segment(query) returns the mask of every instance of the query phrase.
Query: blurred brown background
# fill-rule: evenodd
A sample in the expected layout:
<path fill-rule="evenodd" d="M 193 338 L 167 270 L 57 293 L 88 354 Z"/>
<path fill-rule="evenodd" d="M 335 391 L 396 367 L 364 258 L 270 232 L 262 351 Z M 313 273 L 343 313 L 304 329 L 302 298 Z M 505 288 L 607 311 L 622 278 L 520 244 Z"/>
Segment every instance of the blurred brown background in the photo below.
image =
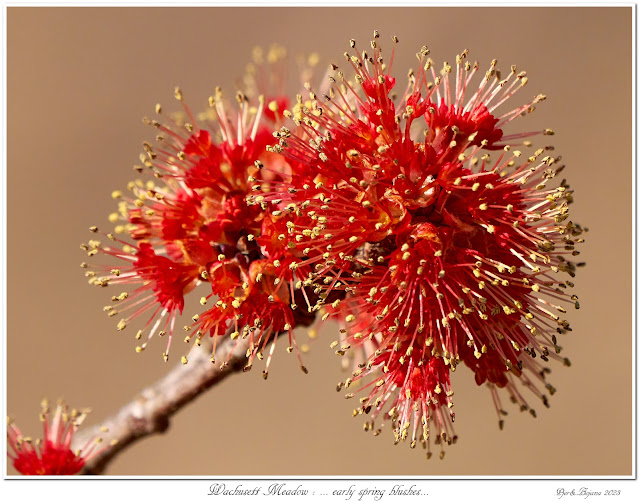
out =
<path fill-rule="evenodd" d="M 63 397 L 73 406 L 92 406 L 91 423 L 99 421 L 169 369 L 160 358 L 164 343 L 153 343 L 144 354 L 135 354 L 133 332 L 116 333 L 115 323 L 100 310 L 111 293 L 88 286 L 78 265 L 85 257 L 78 244 L 89 239 L 89 225 L 108 226 L 107 216 L 115 207 L 109 193 L 132 179 L 142 140 L 153 140 L 154 131 L 141 124 L 141 117 L 152 114 L 156 102 L 177 111 L 172 87 L 179 83 L 192 110 L 204 109 L 215 84 L 233 92 L 255 45 L 277 42 L 289 47 L 289 55 L 319 51 L 323 62 L 341 62 L 351 37 L 365 45 L 377 28 L 388 51 L 392 34 L 400 38 L 394 69 L 402 78 L 422 45 L 427 44 L 438 66 L 467 47 L 484 69 L 494 57 L 506 71 L 513 62 L 529 72 L 530 82 L 522 92 L 526 99 L 542 91 L 550 97 L 532 115 L 512 124 L 519 130 L 549 127 L 558 132 L 552 141 L 568 166 L 565 174 L 577 194 L 571 217 L 591 228 L 581 254 L 588 263 L 576 280 L 582 310 L 569 312 L 574 332 L 561 340 L 574 366 L 552 365 L 551 381 L 558 389 L 548 410 L 536 402 L 537 420 L 509 406 L 504 431 L 500 432 L 488 389 L 477 388 L 465 367 L 454 373 L 457 445 L 448 448 L 445 460 L 426 460 L 421 450 L 393 444 L 389 430 L 376 438 L 362 431 L 362 418 L 351 418 L 352 404 L 334 391 L 336 382 L 343 379 L 338 358 L 328 346 L 335 337 L 329 324 L 304 360 L 311 374 L 302 375 L 295 358 L 280 344 L 267 383 L 258 371 L 230 378 L 177 415 L 167 433 L 138 443 L 114 461 L 107 475 L 630 475 L 632 463 L 631 381 L 632 377 L 631 330 L 631 8 L 8 8 L 8 410 L 26 434 L 40 435 L 39 404 L 41 397 Z"/>

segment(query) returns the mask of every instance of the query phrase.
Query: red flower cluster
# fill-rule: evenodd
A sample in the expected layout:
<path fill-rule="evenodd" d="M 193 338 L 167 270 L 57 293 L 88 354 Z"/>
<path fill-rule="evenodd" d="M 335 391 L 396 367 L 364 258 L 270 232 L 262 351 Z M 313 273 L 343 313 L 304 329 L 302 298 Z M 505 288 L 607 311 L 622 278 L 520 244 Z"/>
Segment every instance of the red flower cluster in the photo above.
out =
<path fill-rule="evenodd" d="M 271 133 L 282 123 L 282 112 L 289 100 L 275 93 L 268 100 L 262 95 L 253 98 L 237 93 L 237 109 L 228 110 L 219 87 L 209 101 L 213 118 L 201 126 L 185 104 L 185 122 L 170 119 L 165 123 L 147 119 L 159 132 L 156 146 L 146 143 L 140 173 L 146 169 L 163 183 L 136 181 L 129 184 L 130 196 L 116 190 L 112 196 L 119 201 L 119 212 L 111 215 L 110 220 L 118 225 L 113 233 L 104 234 L 112 243 L 105 245 L 94 239 L 83 245 L 89 256 L 100 254 L 117 259 L 122 264 L 90 266 L 84 263 L 90 283 L 100 286 L 134 285 L 135 289 L 112 296 L 113 305 L 104 307 L 109 316 L 121 315 L 117 329 L 122 330 L 134 319 L 144 316 L 145 324 L 136 333 L 137 340 L 146 335 L 147 340 L 137 347 L 138 352 L 144 350 L 150 337 L 167 335 L 168 341 L 163 357 L 167 360 L 177 317 L 183 311 L 186 294 L 196 289 L 203 290 L 200 304 L 214 304 L 193 319 L 193 324 L 184 327 L 188 331 L 195 330 L 195 343 L 208 334 L 213 337 L 212 362 L 219 337 L 230 336 L 238 344 L 241 338 L 249 338 L 246 369 L 250 369 L 255 357 L 262 358 L 267 345 L 280 332 L 289 331 L 289 351 L 298 348 L 292 331 L 296 324 L 291 284 L 278 278 L 275 270 L 280 259 L 286 261 L 286 248 L 272 235 L 277 226 L 273 212 L 245 203 L 252 183 L 258 181 L 266 184 L 278 181 L 290 170 L 289 164 L 281 155 L 267 151 L 267 147 L 276 143 Z M 274 65 L 282 61 L 282 48 L 274 48 L 268 54 L 269 64 Z M 252 68 L 252 82 L 263 81 L 263 65 Z M 261 84 L 268 92 L 279 84 Z M 269 173 L 258 171 L 263 164 L 270 167 Z M 182 102 L 182 92 L 176 88 L 175 97 Z M 263 377 L 268 375 L 269 355 Z M 256 58 L 261 64 L 262 54 L 257 52 Z M 128 240 L 117 235 L 129 233 Z M 155 112 L 163 113 L 159 104 Z"/>
<path fill-rule="evenodd" d="M 391 421 L 396 441 L 422 442 L 430 457 L 430 429 L 433 424 L 437 444 L 455 441 L 449 373 L 462 361 L 471 369 L 478 384 L 489 384 L 498 410 L 503 413 L 495 388 L 506 388 L 512 400 L 527 410 L 530 406 L 515 385 L 519 382 L 548 403 L 534 382 L 554 391 L 544 380 L 545 371 L 537 360 L 560 359 L 556 336 L 571 329 L 561 315 L 566 312 L 557 302 L 573 302 L 578 309 L 577 297 L 565 291 L 574 285 L 560 274 L 574 275 L 574 264 L 569 262 L 582 230 L 567 219 L 571 193 L 565 182 L 553 183 L 559 159 L 546 154 L 552 147 L 541 148 L 526 157 L 514 147 L 526 137 L 538 134 L 551 135 L 551 130 L 506 135 L 502 129 L 515 118 L 531 112 L 543 94 L 508 112 L 496 111 L 528 82 L 525 72 L 517 73 L 515 66 L 503 80 L 493 60 L 486 74 L 478 76 L 479 65 L 467 63 L 467 50 L 456 57 L 456 69 L 446 63 L 437 73 L 425 47 L 418 54 L 420 66 L 398 102 L 393 92 L 396 82 L 391 72 L 394 53 L 386 64 L 376 33 L 369 52 L 360 52 L 351 40 L 352 54 L 344 54 L 355 75 L 352 82 L 334 65 L 333 86 L 322 99 L 311 91 L 311 100 L 296 113 L 285 112 L 298 126 L 297 133 L 281 127 L 278 145 L 266 147 L 285 156 L 292 166 L 292 174 L 249 201 L 281 212 L 288 231 L 278 235 L 290 250 L 288 270 L 309 270 L 301 279 L 315 288 L 320 300 L 309 307 L 342 320 L 339 354 L 354 353 L 354 372 L 339 388 L 358 383 L 361 405 L 354 414 L 371 414 L 365 428 L 375 430 L 374 421 L 380 416 Z M 470 85 L 474 78 L 480 80 L 474 91 Z"/>
<path fill-rule="evenodd" d="M 91 439 L 82 449 L 75 452 L 71 450 L 71 443 L 75 432 L 85 418 L 89 410 L 70 410 L 62 403 L 57 404 L 53 417 L 51 418 L 48 403 L 45 399 L 42 403 L 42 411 L 40 418 L 43 424 L 44 434 L 43 439 L 38 439 L 34 444 L 31 438 L 23 436 L 19 428 L 10 420 L 8 421 L 7 432 L 8 443 L 12 450 L 8 455 L 17 471 L 24 475 L 71 475 L 79 473 L 88 459 L 100 453 L 103 449 L 96 446 L 102 442 L 99 437 Z"/>
<path fill-rule="evenodd" d="M 184 329 L 195 330 L 196 342 L 209 333 L 216 342 L 222 335 L 238 341 L 248 338 L 247 370 L 281 332 L 289 331 L 289 352 L 297 347 L 292 333 L 302 310 L 341 320 L 340 339 L 332 344 L 339 354 L 353 356 L 353 373 L 339 388 L 359 385 L 360 403 L 354 414 L 370 414 L 365 430 L 381 431 L 374 421 L 391 422 L 396 441 L 420 442 L 431 456 L 431 426 L 436 445 L 456 440 L 450 374 L 463 360 L 478 384 L 488 384 L 500 416 L 503 412 L 496 389 L 505 387 L 513 401 L 535 413 L 517 387 L 520 383 L 548 404 L 538 385 L 554 393 L 538 360 L 560 359 L 556 335 L 571 331 L 560 303 L 579 303 L 569 292 L 576 265 L 570 261 L 583 229 L 567 220 L 572 193 L 565 181 L 555 183 L 560 157 L 551 157 L 549 145 L 524 156 L 517 146 L 530 147 L 529 136 L 554 134 L 551 130 L 504 134 L 504 128 L 514 119 L 531 112 L 543 94 L 509 111 L 497 111 L 528 82 L 526 74 L 513 67 L 503 79 L 494 60 L 485 74 L 467 60 L 467 50 L 437 72 L 425 46 L 418 54 L 420 69 L 409 74 L 409 84 L 398 100 L 392 70 L 394 52 L 386 63 L 376 33 L 369 52 L 359 51 L 352 40 L 353 54 L 344 54 L 355 75 L 350 81 L 335 64 L 326 93 L 320 98 L 307 84 L 308 100 L 299 95 L 291 111 L 283 94 L 270 92 L 254 100 L 239 92 L 237 111 L 229 112 L 218 89 L 209 102 L 218 121 L 209 129 L 201 127 L 185 105 L 186 123 L 147 121 L 159 130 L 157 145 L 145 144 L 144 166 L 163 183 L 132 181 L 129 196 L 114 191 L 121 208 L 109 218 L 118 224 L 108 246 L 94 240 L 83 246 L 90 256 L 101 253 L 122 262 L 122 266 L 97 266 L 86 272 L 95 285 L 134 285 L 133 291 L 114 295 L 107 315 L 122 315 L 118 329 L 144 314 L 146 322 L 135 338 L 168 334 L 166 361 L 177 315 L 183 311 L 185 295 L 196 288 L 205 289 L 201 304 L 214 303 Z M 297 124 L 293 131 L 283 126 L 284 117 Z M 272 344 L 264 373 L 266 378 L 273 349 Z"/>

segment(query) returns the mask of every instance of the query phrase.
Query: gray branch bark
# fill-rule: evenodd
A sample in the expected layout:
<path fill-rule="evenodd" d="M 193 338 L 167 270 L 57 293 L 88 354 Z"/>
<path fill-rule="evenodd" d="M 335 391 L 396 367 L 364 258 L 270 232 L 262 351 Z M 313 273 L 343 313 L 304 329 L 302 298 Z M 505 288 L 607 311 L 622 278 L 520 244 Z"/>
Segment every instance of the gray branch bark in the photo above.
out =
<path fill-rule="evenodd" d="M 171 371 L 159 380 L 141 391 L 138 395 L 114 414 L 104 420 L 99 425 L 79 429 L 74 438 L 72 446 L 74 450 L 80 448 L 94 437 L 101 436 L 104 445 L 109 445 L 100 453 L 87 460 L 81 474 L 102 474 L 112 460 L 127 448 L 142 438 L 164 432 L 169 428 L 171 416 L 210 388 L 228 377 L 243 370 L 247 362 L 246 353 L 248 346 L 248 340 L 232 340 L 228 337 L 217 347 L 215 364 L 210 361 L 210 350 L 205 350 L 204 338 L 202 347 L 193 349 L 188 357 L 188 363 L 175 366 Z M 226 360 L 233 351 L 226 367 L 221 370 L 221 364 Z M 102 432 L 103 427 L 107 428 L 109 432 Z"/>

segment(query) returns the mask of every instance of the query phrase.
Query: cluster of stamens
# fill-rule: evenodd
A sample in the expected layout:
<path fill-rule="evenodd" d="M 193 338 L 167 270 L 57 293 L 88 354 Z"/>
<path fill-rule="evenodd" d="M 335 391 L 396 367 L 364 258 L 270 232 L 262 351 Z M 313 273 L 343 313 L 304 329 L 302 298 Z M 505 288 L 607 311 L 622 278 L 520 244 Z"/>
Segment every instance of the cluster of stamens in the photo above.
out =
<path fill-rule="evenodd" d="M 503 411 L 496 388 L 505 388 L 521 409 L 536 413 L 517 387 L 522 385 L 549 405 L 538 385 L 552 393 L 555 389 L 544 380 L 548 370 L 537 361 L 557 359 L 567 364 L 556 337 L 570 331 L 563 304 L 570 303 L 579 308 L 578 298 L 569 291 L 574 284 L 561 275 L 575 276 L 575 246 L 582 242 L 582 228 L 567 219 L 573 192 L 564 181 L 554 182 L 563 167 L 550 144 L 525 154 L 521 151 L 533 146 L 527 137 L 554 135 L 552 129 L 507 135 L 501 130 L 515 118 L 529 114 L 546 96 L 538 95 L 512 111 L 495 111 L 527 84 L 527 75 L 513 67 L 504 79 L 493 61 L 473 92 L 470 85 L 480 66 L 467 62 L 467 50 L 456 57 L 456 71 L 446 62 L 438 74 L 425 46 L 418 54 L 419 69 L 408 73 L 409 83 L 401 98 L 394 94 L 395 80 L 391 73 L 394 51 L 387 66 L 376 33 L 369 52 L 358 50 L 354 40 L 345 58 L 355 74 L 353 82 L 335 65 L 330 88 L 321 98 L 307 85 L 311 99 L 285 114 L 298 126 L 294 133 L 286 126 L 274 134 L 280 144 L 267 148 L 288 158 L 293 172 L 248 201 L 275 210 L 288 229 L 280 237 L 290 250 L 289 269 L 308 271 L 301 284 L 310 286 L 319 300 L 307 304 L 309 310 L 341 320 L 340 338 L 331 345 L 340 356 L 351 355 L 354 371 L 337 390 L 358 384 L 361 405 L 353 414 L 371 414 L 364 430 L 382 430 L 374 425 L 377 416 L 391 422 L 396 441 L 422 442 L 430 457 L 430 427 L 434 425 L 437 444 L 455 442 L 449 374 L 463 361 L 479 383 L 489 385 L 502 424 Z"/>
<path fill-rule="evenodd" d="M 208 307 L 184 328 L 198 345 L 205 334 L 213 337 L 212 362 L 219 338 L 228 337 L 238 346 L 245 339 L 246 371 L 267 352 L 266 377 L 278 333 L 289 332 L 288 350 L 299 352 L 292 330 L 298 324 L 331 317 L 340 321 L 340 336 L 330 346 L 350 362 L 352 374 L 337 389 L 358 388 L 346 398 L 360 397 L 354 415 L 370 415 L 364 428 L 377 434 L 390 422 L 396 442 L 421 443 L 431 457 L 431 438 L 440 446 L 456 442 L 450 373 L 463 361 L 479 384 L 488 384 L 502 425 L 504 411 L 497 389 L 503 388 L 521 409 L 537 414 L 519 388 L 525 387 L 546 405 L 554 389 L 545 379 L 550 358 L 567 364 L 556 337 L 572 330 L 564 316 L 567 303 L 579 308 L 577 296 L 571 293 L 578 251 L 583 228 L 567 219 L 573 191 L 555 177 L 565 168 L 549 144 L 535 149 L 529 138 L 553 136 L 552 129 L 508 134 L 503 131 L 514 119 L 530 114 L 546 96 L 539 94 L 511 110 L 500 108 L 528 84 L 528 76 L 513 66 L 503 78 L 494 59 L 483 76 L 464 51 L 437 71 L 426 46 L 417 53 L 418 68 L 408 72 L 408 84 L 401 95 L 395 94 L 396 79 L 392 74 L 395 46 L 387 64 L 376 31 L 369 51 L 360 51 L 353 39 L 345 60 L 355 76 L 351 79 L 334 63 L 326 91 L 316 92 L 309 83 L 290 109 L 284 95 L 255 99 L 239 92 L 235 113 L 228 110 L 218 89 L 211 99 L 211 129 L 201 127 L 184 104 L 185 120 L 145 121 L 159 130 L 156 146 L 146 143 L 140 172 L 147 170 L 162 183 L 132 181 L 129 196 L 114 191 L 120 209 L 109 218 L 117 225 L 106 246 L 94 239 L 82 247 L 91 256 L 99 254 L 118 259 L 123 266 L 85 266 L 91 282 L 99 286 L 130 284 L 135 290 L 116 294 L 105 309 L 109 316 L 120 315 L 119 330 L 144 313 L 148 321 L 135 338 L 159 336 L 167 334 L 166 361 L 176 319 L 184 307 L 184 295 L 197 288 L 207 288 L 199 303 Z M 181 90 L 176 89 L 176 98 L 183 103 Z"/>

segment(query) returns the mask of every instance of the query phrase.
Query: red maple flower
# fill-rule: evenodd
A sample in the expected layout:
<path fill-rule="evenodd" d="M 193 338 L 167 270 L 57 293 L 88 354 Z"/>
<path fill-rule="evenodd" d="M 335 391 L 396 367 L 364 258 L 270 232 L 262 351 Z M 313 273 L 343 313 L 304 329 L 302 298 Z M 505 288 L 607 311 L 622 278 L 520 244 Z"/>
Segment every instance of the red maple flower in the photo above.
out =
<path fill-rule="evenodd" d="M 575 265 L 570 260 L 583 229 L 567 220 L 572 194 L 565 182 L 552 183 L 563 167 L 555 168 L 559 158 L 544 154 L 553 147 L 541 148 L 526 156 L 514 147 L 528 136 L 553 134 L 551 130 L 505 134 L 502 129 L 515 118 L 530 112 L 545 96 L 539 95 L 511 111 L 496 111 L 528 82 L 525 72 L 517 73 L 515 66 L 503 80 L 494 61 L 473 92 L 470 85 L 480 66 L 466 63 L 467 51 L 456 57 L 456 73 L 446 62 L 438 75 L 425 47 L 419 52 L 420 70 L 409 75 L 409 85 L 398 103 L 393 97 L 392 54 L 388 64 L 383 57 L 376 32 L 370 51 L 360 52 L 351 40 L 355 55 L 344 54 L 355 73 L 354 84 L 334 64 L 333 86 L 322 99 L 311 91 L 312 100 L 293 113 L 284 113 L 300 127 L 297 133 L 281 127 L 278 145 L 266 148 L 289 159 L 292 172 L 259 196 L 259 203 L 286 214 L 288 231 L 282 234 L 280 246 L 289 249 L 289 266 L 298 271 L 310 270 L 302 279 L 320 298 L 308 308 L 338 316 L 343 323 L 340 353 L 355 352 L 355 372 L 343 385 L 368 380 L 363 389 L 370 389 L 356 413 L 370 413 L 392 421 L 396 440 L 421 441 L 430 454 L 429 425 L 435 423 L 437 443 L 450 443 L 455 439 L 449 375 L 462 359 L 475 374 L 477 383 L 506 389 L 523 410 L 531 408 L 516 386 L 520 383 L 548 402 L 534 384 L 534 379 L 551 389 L 536 358 L 561 360 L 555 335 L 570 331 L 561 303 L 577 303 L 577 297 L 565 291 L 574 285 L 558 274 L 574 275 Z M 493 392 L 498 411 L 502 412 L 497 395 Z"/>
<path fill-rule="evenodd" d="M 25 437 L 13 421 L 9 420 L 7 428 L 7 439 L 12 452 L 8 451 L 8 455 L 17 471 L 24 475 L 71 475 L 79 473 L 87 460 L 104 450 L 98 446 L 102 439 L 98 437 L 91 439 L 81 450 L 71 451 L 71 445 L 74 434 L 85 418 L 89 410 L 70 410 L 62 403 L 57 404 L 53 417 L 51 417 L 48 403 L 45 399 L 42 403 L 42 411 L 40 418 L 43 424 L 43 438 L 34 441 L 29 437 Z"/>
<path fill-rule="evenodd" d="M 254 183 L 260 183 L 265 191 L 290 171 L 289 161 L 266 148 L 277 143 L 272 133 L 283 124 L 283 108 L 289 102 L 281 93 L 282 85 L 264 78 L 258 56 L 258 65 L 249 73 L 252 96 L 240 92 L 236 94 L 237 106 L 229 108 L 218 87 L 209 101 L 211 115 L 195 117 L 183 100 L 181 91 L 177 88 L 174 95 L 184 106 L 183 118 L 169 118 L 163 121 L 144 119 L 160 133 L 155 144 L 145 143 L 139 172 L 147 171 L 160 181 L 133 181 L 129 185 L 130 196 L 118 191 L 112 194 L 119 202 L 119 211 L 109 218 L 116 225 L 115 232 L 103 234 L 110 242 L 90 241 L 82 247 L 90 254 L 107 257 L 111 263 L 100 265 L 83 264 L 91 283 L 100 286 L 132 286 L 130 290 L 112 296 L 113 304 L 104 308 L 110 316 L 122 315 L 117 327 L 120 331 L 139 318 L 144 319 L 135 339 L 147 338 L 136 350 L 142 352 L 151 337 L 169 335 L 163 357 L 167 361 L 177 319 L 184 309 L 186 294 L 198 291 L 205 309 L 183 328 L 196 334 L 185 337 L 187 342 L 194 338 L 199 346 L 202 336 L 213 336 L 213 362 L 218 340 L 228 335 L 239 344 L 240 339 L 249 338 L 246 369 L 250 369 L 254 357 L 263 358 L 264 347 L 283 331 L 289 331 L 289 350 L 297 347 L 292 331 L 296 323 L 290 281 L 284 282 L 271 271 L 276 267 L 288 265 L 281 250 L 261 245 L 271 227 L 278 226 L 279 212 L 264 211 L 260 204 L 249 205 L 246 201 Z M 273 48 L 268 55 L 269 66 L 278 67 L 283 56 L 281 48 Z M 163 113 L 159 104 L 155 110 L 161 117 Z M 268 372 L 269 356 L 264 375 Z M 97 226 L 90 230 L 98 234 Z"/>

